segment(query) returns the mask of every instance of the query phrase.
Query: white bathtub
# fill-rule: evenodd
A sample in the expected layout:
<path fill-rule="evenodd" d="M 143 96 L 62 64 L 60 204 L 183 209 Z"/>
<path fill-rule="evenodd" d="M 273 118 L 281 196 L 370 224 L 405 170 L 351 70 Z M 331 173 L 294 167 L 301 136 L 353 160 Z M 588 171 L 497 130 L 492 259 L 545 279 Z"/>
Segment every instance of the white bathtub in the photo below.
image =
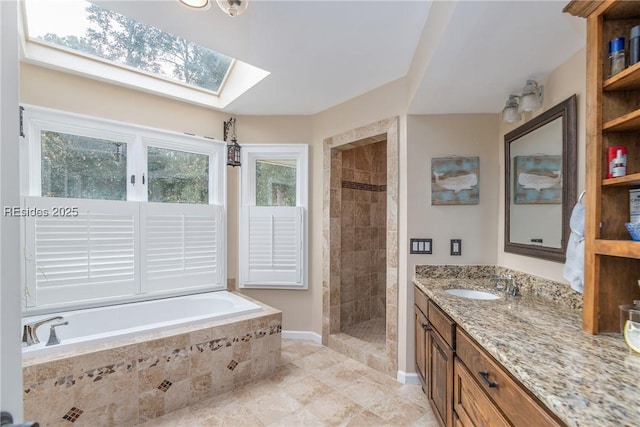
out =
<path fill-rule="evenodd" d="M 27 317 L 23 318 L 22 325 L 55 316 L 61 316 L 65 319 L 42 324 L 36 331 L 40 343 L 23 348 L 23 355 L 32 356 L 70 350 L 83 346 L 101 343 L 116 339 L 130 337 L 145 333 L 163 330 L 174 327 L 192 325 L 200 322 L 218 320 L 261 311 L 260 306 L 235 294 L 225 291 L 215 292 L 110 306 Z M 61 344 L 46 346 L 49 336 L 51 324 L 59 323 L 68 320 L 68 325 L 56 327 L 56 332 Z"/>

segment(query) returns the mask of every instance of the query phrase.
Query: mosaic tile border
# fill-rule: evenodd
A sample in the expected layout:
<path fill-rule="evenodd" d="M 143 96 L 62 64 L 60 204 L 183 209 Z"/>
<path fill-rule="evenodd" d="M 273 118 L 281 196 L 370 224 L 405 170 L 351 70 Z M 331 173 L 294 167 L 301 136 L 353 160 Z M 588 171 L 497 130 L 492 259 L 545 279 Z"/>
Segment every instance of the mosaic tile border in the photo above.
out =
<path fill-rule="evenodd" d="M 387 191 L 387 184 L 379 185 L 363 183 L 350 181 L 341 181 L 342 188 L 361 190 L 375 192 L 383 192 Z"/>
<path fill-rule="evenodd" d="M 189 358 L 194 353 L 202 353 L 207 350 L 214 352 L 225 347 L 230 347 L 235 343 L 248 342 L 255 338 L 258 339 L 268 336 L 282 333 L 282 328 L 281 324 L 277 324 L 248 333 L 241 336 L 236 336 L 231 338 L 225 337 L 215 339 L 200 343 L 194 344 L 184 348 L 178 348 L 159 356 L 154 356 L 146 358 L 139 358 L 128 361 L 85 370 L 83 374 L 63 376 L 56 380 L 52 386 L 69 388 L 74 386 L 86 377 L 94 382 L 97 382 L 106 378 L 110 375 L 120 373 L 130 373 L 138 370 L 142 370 L 152 368 L 158 365 L 163 358 L 165 362 L 169 362 L 178 355 Z M 35 390 L 40 389 L 51 381 L 45 380 L 30 384 L 24 389 L 24 393 L 28 394 Z M 230 364 L 235 361 L 231 360 Z"/>
<path fill-rule="evenodd" d="M 271 374 L 280 364 L 282 313 L 269 307 L 266 313 L 219 325 L 207 326 L 154 339 L 143 337 L 135 344 L 109 348 L 92 352 L 83 352 L 63 358 L 27 365 L 23 368 L 25 417 L 39 420 L 42 425 L 137 425 L 213 396 L 231 391 L 235 388 Z"/>

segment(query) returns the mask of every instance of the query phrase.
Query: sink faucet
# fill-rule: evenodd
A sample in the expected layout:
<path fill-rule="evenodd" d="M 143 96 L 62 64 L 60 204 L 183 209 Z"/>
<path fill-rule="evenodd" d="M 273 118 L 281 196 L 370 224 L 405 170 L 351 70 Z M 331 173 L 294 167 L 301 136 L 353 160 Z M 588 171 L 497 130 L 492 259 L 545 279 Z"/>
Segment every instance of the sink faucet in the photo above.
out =
<path fill-rule="evenodd" d="M 504 290 L 505 293 L 510 296 L 518 296 L 520 293 L 520 286 L 515 280 L 511 274 L 506 276 L 491 276 L 489 279 L 489 283 L 495 283 L 495 289 L 500 290 Z"/>
<path fill-rule="evenodd" d="M 23 328 L 22 346 L 29 346 L 40 343 L 36 333 L 38 327 L 45 323 L 57 320 L 63 320 L 62 315 L 53 317 L 25 324 Z"/>

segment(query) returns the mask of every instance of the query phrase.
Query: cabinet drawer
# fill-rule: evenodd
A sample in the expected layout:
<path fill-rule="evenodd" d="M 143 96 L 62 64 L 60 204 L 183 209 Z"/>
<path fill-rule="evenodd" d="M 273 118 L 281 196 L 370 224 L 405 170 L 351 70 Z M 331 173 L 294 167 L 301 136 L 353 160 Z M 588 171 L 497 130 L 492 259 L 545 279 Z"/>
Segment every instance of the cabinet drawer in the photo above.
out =
<path fill-rule="evenodd" d="M 474 380 L 471 373 L 465 367 L 460 360 L 456 357 L 454 371 L 454 410 L 458 421 L 454 415 L 454 419 L 460 426 L 491 427 L 505 427 L 510 426 L 508 422 L 479 386 Z"/>
<path fill-rule="evenodd" d="M 456 346 L 457 355 L 480 386 L 502 411 L 514 426 L 558 426 L 562 425 L 551 416 L 539 402 L 533 397 L 496 362 L 462 330 L 458 328 Z"/>
<path fill-rule="evenodd" d="M 455 348 L 455 322 L 431 300 L 428 300 L 428 312 L 427 317 L 432 326 L 440 335 L 451 348 Z"/>
<path fill-rule="evenodd" d="M 414 286 L 414 302 L 416 306 L 420 309 L 425 316 L 426 316 L 428 311 L 427 306 L 427 297 L 418 287 Z"/>

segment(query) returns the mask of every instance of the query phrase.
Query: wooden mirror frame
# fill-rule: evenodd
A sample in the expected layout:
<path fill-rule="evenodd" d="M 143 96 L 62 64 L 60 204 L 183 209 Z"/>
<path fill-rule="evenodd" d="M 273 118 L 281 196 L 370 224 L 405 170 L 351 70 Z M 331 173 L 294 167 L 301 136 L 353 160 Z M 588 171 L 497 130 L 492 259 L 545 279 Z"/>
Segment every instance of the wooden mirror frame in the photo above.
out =
<path fill-rule="evenodd" d="M 576 94 L 546 111 L 514 130 L 504 135 L 505 163 L 505 210 L 504 251 L 517 254 L 560 262 L 564 262 L 570 230 L 569 223 L 571 212 L 576 201 L 577 191 L 577 121 L 576 117 L 577 103 Z M 510 201 L 513 188 L 511 177 L 512 168 L 510 150 L 511 143 L 557 119 L 562 117 L 562 226 L 561 247 L 557 248 L 510 242 Z"/>

